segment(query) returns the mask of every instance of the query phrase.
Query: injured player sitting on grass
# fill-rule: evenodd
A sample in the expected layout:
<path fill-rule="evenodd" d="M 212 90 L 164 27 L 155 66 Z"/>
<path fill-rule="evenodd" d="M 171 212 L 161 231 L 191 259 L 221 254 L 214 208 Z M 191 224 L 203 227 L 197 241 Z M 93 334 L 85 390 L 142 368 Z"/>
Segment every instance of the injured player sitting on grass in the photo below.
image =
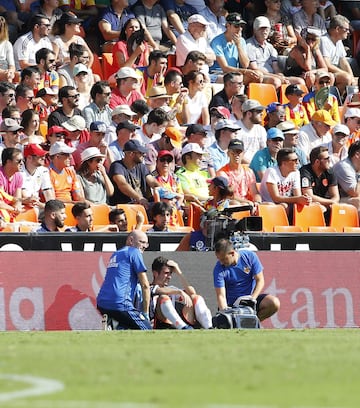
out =
<path fill-rule="evenodd" d="M 153 281 L 150 287 L 151 293 L 150 317 L 154 319 L 154 329 L 164 329 L 168 328 L 183 329 L 203 328 L 207 329 L 212 328 L 212 315 L 205 302 L 203 297 L 197 294 L 194 288 L 190 286 L 187 280 L 184 276 L 178 264 L 174 261 L 160 256 L 155 259 L 152 264 L 153 277 Z M 169 285 L 173 273 L 177 275 L 184 289 Z"/>

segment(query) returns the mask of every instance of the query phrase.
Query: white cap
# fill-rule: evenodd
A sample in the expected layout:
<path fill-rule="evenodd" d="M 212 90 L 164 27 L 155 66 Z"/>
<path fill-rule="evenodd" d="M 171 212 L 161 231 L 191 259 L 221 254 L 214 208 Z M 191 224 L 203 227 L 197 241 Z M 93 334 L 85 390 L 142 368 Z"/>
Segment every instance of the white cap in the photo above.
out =
<path fill-rule="evenodd" d="M 195 23 L 199 23 L 207 27 L 208 23 L 204 17 L 202 15 L 198 14 L 194 14 L 188 18 L 188 24 Z"/>
<path fill-rule="evenodd" d="M 270 22 L 268 18 L 264 16 L 259 16 L 257 17 L 256 17 L 253 23 L 253 27 L 254 31 L 259 29 L 260 28 L 265 28 L 263 27 L 271 28 Z"/>
<path fill-rule="evenodd" d="M 69 131 L 73 131 L 80 130 L 80 131 L 85 130 L 86 126 L 86 122 L 84 118 L 82 116 L 78 115 L 75 115 L 73 116 L 65 122 L 62 123 L 62 125 L 65 129 Z"/>
<path fill-rule="evenodd" d="M 132 78 L 136 79 L 140 79 L 141 77 L 133 68 L 129 67 L 123 67 L 119 69 L 115 75 L 116 80 L 117 79 Z"/>
<path fill-rule="evenodd" d="M 344 134 L 344 135 L 348 136 L 350 135 L 350 131 L 348 127 L 346 125 L 340 124 L 336 124 L 338 125 L 335 125 L 332 131 L 333 131 L 333 134 L 340 133 Z"/>
<path fill-rule="evenodd" d="M 242 129 L 237 124 L 232 121 L 228 119 L 222 119 L 217 122 L 215 126 L 215 130 L 230 129 L 236 131 Z"/>
<path fill-rule="evenodd" d="M 55 142 L 50 148 L 49 155 L 51 156 L 62 153 L 69 153 L 67 154 L 73 153 L 76 149 L 69 146 L 64 143 L 65 142 L 57 141 L 59 142 Z"/>
<path fill-rule="evenodd" d="M 76 64 L 73 69 L 73 76 L 77 76 L 79 73 L 84 72 L 88 74 L 89 74 L 89 70 L 88 70 L 87 66 L 81 63 L 77 64 Z"/>
<path fill-rule="evenodd" d="M 88 160 L 92 158 L 98 157 L 103 158 L 106 156 L 104 155 L 103 155 L 97 147 L 90 147 L 81 152 L 81 163 Z"/>
<path fill-rule="evenodd" d="M 137 114 L 136 113 L 132 111 L 128 105 L 120 105 L 113 109 L 112 113 L 111 111 L 111 116 L 119 115 L 120 114 L 124 114 L 129 116 L 133 116 Z"/>
<path fill-rule="evenodd" d="M 181 153 L 182 155 L 193 152 L 200 154 L 204 154 L 204 152 L 201 148 L 199 144 L 195 143 L 187 143 L 183 148 Z"/>
<path fill-rule="evenodd" d="M 356 117 L 360 118 L 360 109 L 358 108 L 348 108 L 345 113 L 343 118 Z"/>

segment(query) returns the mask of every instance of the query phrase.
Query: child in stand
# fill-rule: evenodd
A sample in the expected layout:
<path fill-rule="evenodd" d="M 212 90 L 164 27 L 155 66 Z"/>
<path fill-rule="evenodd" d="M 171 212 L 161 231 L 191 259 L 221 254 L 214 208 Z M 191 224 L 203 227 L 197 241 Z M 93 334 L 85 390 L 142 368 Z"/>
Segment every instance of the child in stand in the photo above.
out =
<path fill-rule="evenodd" d="M 305 108 L 302 104 L 302 97 L 305 92 L 296 85 L 290 85 L 285 89 L 285 94 L 289 101 L 290 102 L 284 105 L 285 109 L 286 121 L 292 121 L 297 128 L 299 128 L 309 123 L 308 115 Z"/>

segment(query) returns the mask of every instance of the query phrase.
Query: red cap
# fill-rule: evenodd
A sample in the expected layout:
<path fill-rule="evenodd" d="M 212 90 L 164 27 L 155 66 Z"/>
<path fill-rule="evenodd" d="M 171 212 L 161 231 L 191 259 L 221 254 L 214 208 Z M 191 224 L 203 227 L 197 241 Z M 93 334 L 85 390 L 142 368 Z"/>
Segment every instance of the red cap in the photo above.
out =
<path fill-rule="evenodd" d="M 229 109 L 225 108 L 227 107 L 221 106 L 215 106 L 217 107 L 212 107 L 211 110 L 216 110 L 226 119 L 230 119 L 231 114 L 229 110 Z"/>
<path fill-rule="evenodd" d="M 165 156 L 169 156 L 173 158 L 174 158 L 174 157 L 173 153 L 167 150 L 162 150 L 158 152 L 158 156 L 159 160 L 160 158 Z"/>
<path fill-rule="evenodd" d="M 24 156 L 24 157 L 33 156 L 31 155 L 38 156 L 45 156 L 47 153 L 47 151 L 43 150 L 39 145 L 35 144 L 29 144 L 24 146 L 24 152 L 23 150 Z"/>
<path fill-rule="evenodd" d="M 66 129 L 60 126 L 53 126 L 49 128 L 47 134 L 49 136 L 55 133 L 63 133 L 65 135 L 69 135 L 69 131 Z"/>

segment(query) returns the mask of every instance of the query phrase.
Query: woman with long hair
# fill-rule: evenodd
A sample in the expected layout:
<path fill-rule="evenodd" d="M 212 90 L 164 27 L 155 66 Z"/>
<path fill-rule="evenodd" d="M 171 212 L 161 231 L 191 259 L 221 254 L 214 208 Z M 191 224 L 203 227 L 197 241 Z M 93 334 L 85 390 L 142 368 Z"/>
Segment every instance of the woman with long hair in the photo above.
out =
<path fill-rule="evenodd" d="M 13 47 L 9 40 L 8 25 L 4 17 L 0 15 L 0 81 L 12 82 L 15 76 L 15 63 L 14 58 Z"/>
<path fill-rule="evenodd" d="M 31 109 L 26 109 L 22 114 L 21 126 L 24 128 L 23 133 L 21 137 L 21 143 L 24 144 L 39 144 L 44 142 L 44 138 L 40 134 L 39 129 L 40 125 L 40 121 L 39 114 L 35 111 Z"/>
<path fill-rule="evenodd" d="M 103 164 L 105 156 L 101 153 L 99 149 L 95 147 L 90 147 L 81 152 L 81 164 L 78 173 L 78 177 L 83 187 L 85 199 L 95 204 L 102 204 L 107 203 L 108 197 L 112 196 L 114 192 L 114 187 L 106 172 L 106 170 Z"/>
<path fill-rule="evenodd" d="M 86 50 L 89 54 L 90 59 L 89 62 L 89 66 L 92 66 L 93 61 L 94 57 L 89 47 L 83 38 L 80 36 L 81 32 L 81 24 L 83 20 L 79 19 L 76 15 L 71 12 L 65 12 L 58 21 L 55 22 L 52 32 L 54 36 L 53 45 L 53 49 L 55 53 L 57 65 L 62 65 L 70 61 L 69 50 L 69 46 L 73 43 L 79 44 L 85 47 Z"/>

